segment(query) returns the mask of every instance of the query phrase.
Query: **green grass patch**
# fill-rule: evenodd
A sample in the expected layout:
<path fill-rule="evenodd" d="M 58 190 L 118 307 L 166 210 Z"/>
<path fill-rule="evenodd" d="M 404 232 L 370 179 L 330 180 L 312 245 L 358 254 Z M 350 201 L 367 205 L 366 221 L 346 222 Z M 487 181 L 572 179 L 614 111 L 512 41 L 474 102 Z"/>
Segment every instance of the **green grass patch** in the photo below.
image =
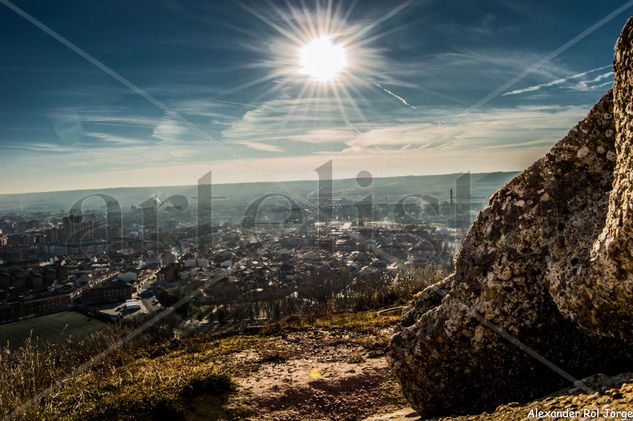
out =
<path fill-rule="evenodd" d="M 0 326 L 0 336 L 3 347 L 8 341 L 10 349 L 16 349 L 22 345 L 30 336 L 34 343 L 47 344 L 56 344 L 64 342 L 70 338 L 74 340 L 81 340 L 97 330 L 107 325 L 103 322 L 72 311 L 66 311 L 1 325 Z"/>

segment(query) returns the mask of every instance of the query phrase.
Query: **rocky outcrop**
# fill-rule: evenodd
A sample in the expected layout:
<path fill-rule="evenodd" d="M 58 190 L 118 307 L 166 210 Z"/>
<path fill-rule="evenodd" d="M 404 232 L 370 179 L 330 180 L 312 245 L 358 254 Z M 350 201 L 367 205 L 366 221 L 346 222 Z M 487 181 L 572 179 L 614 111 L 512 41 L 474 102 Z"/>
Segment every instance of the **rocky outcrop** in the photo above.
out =
<path fill-rule="evenodd" d="M 633 344 L 633 153 L 632 149 L 633 131 L 633 23 L 630 19 L 617 43 L 614 64 L 613 110 L 615 130 L 615 155 L 616 163 L 613 173 L 612 189 L 609 195 L 606 218 L 598 238 L 583 236 L 579 238 L 583 245 L 591 243 L 590 259 L 582 259 L 574 266 L 569 258 L 569 252 L 554 254 L 548 270 L 548 283 L 551 294 L 563 314 L 583 326 L 587 331 L 596 335 L 620 338 L 629 344 Z"/>
<path fill-rule="evenodd" d="M 633 146 L 633 21 L 629 20 L 617 45 L 614 65 L 615 85 L 593 108 L 590 113 L 543 157 L 497 192 L 475 222 L 465 239 L 456 261 L 456 272 L 443 281 L 424 290 L 404 312 L 402 330 L 393 337 L 388 356 L 407 398 L 422 416 L 450 413 L 465 413 L 493 407 L 498 403 L 532 398 L 563 386 L 575 377 L 581 378 L 596 372 L 620 372 L 633 366 L 633 243 Z"/>

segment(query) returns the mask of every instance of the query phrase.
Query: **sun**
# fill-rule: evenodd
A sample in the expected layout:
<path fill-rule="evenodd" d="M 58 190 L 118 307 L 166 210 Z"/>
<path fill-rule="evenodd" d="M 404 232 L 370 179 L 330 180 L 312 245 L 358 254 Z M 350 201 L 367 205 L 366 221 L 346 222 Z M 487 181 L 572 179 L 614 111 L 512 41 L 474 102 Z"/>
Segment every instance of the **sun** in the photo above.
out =
<path fill-rule="evenodd" d="M 305 44 L 299 51 L 299 56 L 300 72 L 307 75 L 312 79 L 319 82 L 326 82 L 334 80 L 344 71 L 348 63 L 345 48 L 340 44 L 336 44 L 332 42 L 330 37 L 322 36 Z"/>

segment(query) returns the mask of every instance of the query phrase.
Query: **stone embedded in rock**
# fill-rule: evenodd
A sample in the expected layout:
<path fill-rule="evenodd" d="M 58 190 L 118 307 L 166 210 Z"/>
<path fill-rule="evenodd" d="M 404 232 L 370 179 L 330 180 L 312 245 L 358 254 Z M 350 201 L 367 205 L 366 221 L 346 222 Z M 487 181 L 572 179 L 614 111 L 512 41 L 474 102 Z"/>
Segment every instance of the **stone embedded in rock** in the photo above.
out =
<path fill-rule="evenodd" d="M 393 337 L 388 356 L 408 400 L 422 416 L 471 412 L 493 408 L 499 403 L 536 397 L 565 385 L 568 381 L 501 336 L 499 332 L 507 333 L 575 377 L 580 378 L 599 372 L 620 372 L 633 366 L 633 153 L 633 20 L 629 19 L 617 44 L 614 64 L 615 86 L 593 108 L 590 113 L 543 157 L 497 192 L 472 226 L 457 257 L 455 273 L 443 281 L 424 290 L 404 312 L 402 330 Z M 494 324 L 496 331 L 484 326 L 481 321 Z"/>

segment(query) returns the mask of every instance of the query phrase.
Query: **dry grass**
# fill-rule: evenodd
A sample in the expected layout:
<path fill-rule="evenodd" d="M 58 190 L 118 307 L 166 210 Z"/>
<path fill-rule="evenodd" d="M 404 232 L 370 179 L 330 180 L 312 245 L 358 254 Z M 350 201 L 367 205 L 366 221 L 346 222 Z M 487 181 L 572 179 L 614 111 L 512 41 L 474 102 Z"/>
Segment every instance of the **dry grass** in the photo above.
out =
<path fill-rule="evenodd" d="M 104 329 L 79 342 L 69 341 L 61 344 L 50 346 L 42 346 L 29 339 L 17 350 L 12 351 L 8 348 L 3 349 L 0 355 L 0 413 L 5 413 L 29 403 L 30 398 L 36 395 L 66 376 L 74 369 L 105 349 L 114 348 L 119 336 L 115 329 Z M 95 365 L 94 369 L 98 371 L 106 369 L 114 365 L 123 364 L 127 359 L 128 346 L 124 344 L 116 349 L 106 358 Z"/>
<path fill-rule="evenodd" d="M 188 401 L 200 395 L 225 395 L 233 389 L 231 378 L 218 361 L 229 354 L 249 349 L 258 349 L 261 362 L 283 362 L 290 358 L 286 351 L 272 347 L 261 347 L 266 337 L 238 335 L 220 338 L 202 336 L 181 340 L 163 340 L 152 344 L 150 337 L 145 337 L 132 344 L 124 344 L 93 366 L 59 384 L 52 393 L 15 414 L 16 418 L 31 419 L 136 419 L 176 419 L 182 416 Z M 79 343 L 70 343 L 43 348 L 28 342 L 17 351 L 0 355 L 0 411 L 4 414 L 28 402 L 30 398 L 66 376 L 94 355 L 116 344 L 122 332 L 112 329 L 106 329 Z M 356 313 L 344 313 L 322 318 L 294 316 L 278 323 L 267 333 L 316 329 L 372 332 L 399 322 L 399 315 L 392 313 L 377 314 L 375 310 Z M 366 349 L 382 352 L 387 343 L 362 343 Z"/>
<path fill-rule="evenodd" d="M 233 383 L 229 375 L 221 370 L 213 361 L 215 356 L 234 352 L 253 345 L 253 338 L 227 338 L 222 340 L 207 342 L 205 348 L 200 341 L 182 344 L 162 355 L 152 357 L 150 352 L 139 352 L 116 363 L 114 355 L 111 363 L 92 368 L 73 377 L 65 382 L 45 399 L 26 409 L 19 416 L 26 418 L 63 419 L 135 419 L 142 418 L 155 419 L 178 418 L 183 414 L 187 400 L 202 395 L 223 395 L 233 390 Z"/>
<path fill-rule="evenodd" d="M 359 354 L 351 356 L 348 358 L 347 358 L 346 362 L 352 364 L 359 364 L 365 361 L 365 360 L 362 355 L 357 355 Z"/>
<path fill-rule="evenodd" d="M 259 363 L 282 363 L 288 360 L 291 356 L 288 351 L 284 350 L 279 346 L 275 344 L 268 344 L 268 346 L 264 348 L 259 350 L 259 356 L 260 354 Z"/>
<path fill-rule="evenodd" d="M 400 312 L 395 312 L 379 314 L 373 310 L 371 311 L 351 312 L 347 312 L 321 316 L 317 314 L 305 315 L 307 314 L 296 314 L 288 316 L 277 322 L 266 324 L 261 330 L 261 334 L 265 335 L 276 334 L 286 331 L 299 331 L 313 328 L 351 330 L 358 332 L 365 332 L 394 325 L 400 321 Z"/>

